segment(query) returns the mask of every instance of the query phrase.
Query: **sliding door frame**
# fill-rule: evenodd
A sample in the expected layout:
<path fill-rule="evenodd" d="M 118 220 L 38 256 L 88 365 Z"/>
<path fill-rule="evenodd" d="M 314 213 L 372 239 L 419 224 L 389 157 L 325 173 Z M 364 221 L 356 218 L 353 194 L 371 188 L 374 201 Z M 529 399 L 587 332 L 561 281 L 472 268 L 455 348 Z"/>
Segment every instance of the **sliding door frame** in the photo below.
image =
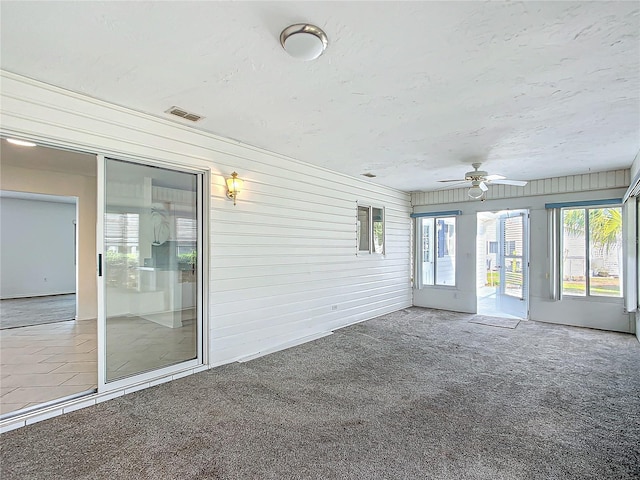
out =
<path fill-rule="evenodd" d="M 209 196 L 210 172 L 205 169 L 152 160 L 98 154 L 97 159 L 97 218 L 96 233 L 98 289 L 97 295 L 98 305 L 97 324 L 98 362 L 98 394 L 120 390 L 134 391 L 154 384 L 169 380 L 184 371 L 208 365 L 208 336 L 204 333 L 208 331 L 208 321 L 209 247 L 208 233 L 209 229 L 209 203 L 205 201 Z M 197 290 L 197 355 L 195 359 L 137 374 L 113 381 L 106 381 L 106 289 L 104 271 L 105 262 L 104 235 L 104 215 L 106 211 L 106 159 L 122 161 L 145 166 L 156 167 L 183 173 L 197 174 L 197 233 L 199 245 L 197 252 L 197 275 L 199 286 Z"/>

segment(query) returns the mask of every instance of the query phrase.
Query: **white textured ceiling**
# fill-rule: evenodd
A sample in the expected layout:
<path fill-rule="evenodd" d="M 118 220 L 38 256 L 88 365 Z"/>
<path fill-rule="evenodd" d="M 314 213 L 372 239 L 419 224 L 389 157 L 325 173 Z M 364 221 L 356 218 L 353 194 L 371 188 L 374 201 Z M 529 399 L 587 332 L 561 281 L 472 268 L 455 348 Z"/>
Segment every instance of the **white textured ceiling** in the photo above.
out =
<path fill-rule="evenodd" d="M 408 191 L 440 189 L 439 179 L 462 177 L 473 161 L 484 161 L 483 169 L 524 180 L 629 167 L 640 146 L 640 15 L 638 2 L 110 2 L 1 2 L 1 68 L 158 116 L 174 104 L 207 117 L 194 127 L 355 176 L 370 171 L 378 176 L 371 181 Z M 325 30 L 330 40 L 326 53 L 314 62 L 299 62 L 287 56 L 277 40 L 283 27 L 300 22 L 314 23 Z"/>

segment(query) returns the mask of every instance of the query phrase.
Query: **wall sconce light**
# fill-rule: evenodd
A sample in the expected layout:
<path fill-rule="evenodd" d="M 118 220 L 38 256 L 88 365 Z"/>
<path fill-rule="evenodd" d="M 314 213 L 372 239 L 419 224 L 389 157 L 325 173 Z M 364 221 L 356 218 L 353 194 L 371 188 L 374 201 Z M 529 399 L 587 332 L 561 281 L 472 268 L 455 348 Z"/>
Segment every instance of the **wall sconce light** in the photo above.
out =
<path fill-rule="evenodd" d="M 227 194 L 226 194 L 228 198 L 233 199 L 234 205 L 236 205 L 236 200 L 237 194 L 241 191 L 243 184 L 243 180 L 239 179 L 236 172 L 231 173 L 231 177 L 226 179 L 227 189 Z"/>

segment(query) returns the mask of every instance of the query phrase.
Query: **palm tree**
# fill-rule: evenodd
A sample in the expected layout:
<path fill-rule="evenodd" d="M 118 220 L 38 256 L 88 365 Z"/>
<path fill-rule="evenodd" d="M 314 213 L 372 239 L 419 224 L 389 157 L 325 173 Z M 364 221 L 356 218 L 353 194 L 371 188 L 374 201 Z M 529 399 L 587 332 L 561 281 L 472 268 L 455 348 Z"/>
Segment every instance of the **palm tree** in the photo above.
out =
<path fill-rule="evenodd" d="M 589 227 L 590 239 L 593 244 L 608 252 L 613 248 L 620 245 L 622 232 L 622 214 L 620 206 L 613 208 L 589 209 Z M 585 209 L 572 209 L 564 211 L 563 222 L 565 232 L 572 236 L 579 236 L 585 234 Z"/>
<path fill-rule="evenodd" d="M 621 208 L 605 208 L 601 209 L 589 210 L 589 223 L 590 235 L 593 242 L 602 247 L 607 253 L 612 247 L 620 245 L 622 232 L 622 213 Z"/>
<path fill-rule="evenodd" d="M 568 262 L 568 268 L 563 275 L 563 292 L 571 294 L 585 295 L 587 285 L 589 285 L 589 295 L 621 296 L 621 283 L 617 274 L 611 276 L 608 268 L 604 268 L 606 259 L 613 260 L 612 255 L 618 260 L 609 266 L 619 273 L 622 262 L 622 251 L 621 247 L 622 239 L 622 210 L 619 206 L 612 208 L 599 208 L 589 209 L 588 226 L 589 235 L 587 247 L 591 261 L 588 276 L 591 280 L 587 283 L 584 278 L 586 271 L 574 278 L 572 274 L 570 248 L 566 248 L 563 255 L 563 262 Z M 579 238 L 579 243 L 585 242 L 585 229 L 586 209 L 572 209 L 563 211 L 563 224 L 565 235 Z M 572 258 L 580 264 L 580 255 Z M 604 279 L 597 279 L 594 277 L 608 277 Z"/>

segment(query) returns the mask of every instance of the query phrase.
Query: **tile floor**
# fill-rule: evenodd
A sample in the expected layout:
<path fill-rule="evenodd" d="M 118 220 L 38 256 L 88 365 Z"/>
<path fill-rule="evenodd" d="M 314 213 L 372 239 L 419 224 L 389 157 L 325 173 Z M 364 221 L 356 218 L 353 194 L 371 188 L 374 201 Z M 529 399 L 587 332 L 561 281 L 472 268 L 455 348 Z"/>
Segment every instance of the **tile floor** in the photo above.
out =
<path fill-rule="evenodd" d="M 97 388 L 97 336 L 95 320 L 58 322 L 42 325 L 0 330 L 0 415 L 5 414 Z M 187 319 L 181 328 L 171 328 L 137 317 L 120 317 L 107 320 L 107 370 L 109 379 L 113 380 L 193 359 L 196 355 L 196 323 Z"/>
<path fill-rule="evenodd" d="M 479 315 L 492 316 L 515 319 L 520 318 L 503 312 L 498 308 L 496 296 L 497 288 L 495 287 L 484 287 L 478 288 L 477 295 L 477 312 Z"/>
<path fill-rule="evenodd" d="M 97 388 L 97 337 L 95 320 L 73 321 L 68 321 L 10 329 L 0 330 L 0 414 L 3 414 Z"/>

